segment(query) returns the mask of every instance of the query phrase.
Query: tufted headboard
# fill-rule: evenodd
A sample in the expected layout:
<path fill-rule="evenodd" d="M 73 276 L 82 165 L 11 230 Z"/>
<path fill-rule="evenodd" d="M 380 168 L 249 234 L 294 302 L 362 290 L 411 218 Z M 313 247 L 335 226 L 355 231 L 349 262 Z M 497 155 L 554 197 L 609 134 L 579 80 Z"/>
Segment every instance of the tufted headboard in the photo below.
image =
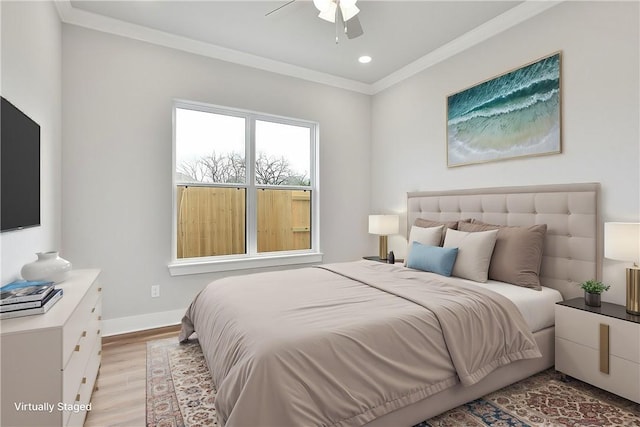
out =
<path fill-rule="evenodd" d="M 528 226 L 538 224 L 547 224 L 540 278 L 542 285 L 559 290 L 565 299 L 581 296 L 583 292 L 577 284 L 590 279 L 602 279 L 602 235 L 599 209 L 600 183 L 584 183 L 515 187 L 505 187 L 440 191 L 410 192 L 408 196 L 407 225 L 409 230 L 417 218 L 446 221 L 474 218 L 492 224 L 515 226 Z"/>

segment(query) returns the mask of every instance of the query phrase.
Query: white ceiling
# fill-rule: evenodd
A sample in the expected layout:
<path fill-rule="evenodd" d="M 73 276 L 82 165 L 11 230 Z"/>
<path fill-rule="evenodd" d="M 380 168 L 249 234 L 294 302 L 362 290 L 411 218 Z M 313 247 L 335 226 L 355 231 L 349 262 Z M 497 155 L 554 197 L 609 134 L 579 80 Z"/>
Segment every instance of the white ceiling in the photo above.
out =
<path fill-rule="evenodd" d="M 180 48 L 228 60 L 327 83 L 369 93 L 374 92 L 389 79 L 388 86 L 417 64 L 423 68 L 435 62 L 449 50 L 448 56 L 485 39 L 548 8 L 551 2 L 527 1 L 375 1 L 360 0 L 357 4 L 361 11 L 358 16 L 364 31 L 364 36 L 349 40 L 342 34 L 335 43 L 336 25 L 317 18 L 318 12 L 310 0 L 298 0 L 266 17 L 266 13 L 282 5 L 288 1 L 130 1 L 65 0 L 57 2 L 62 21 Z M 363 65 L 356 60 L 363 54 L 372 56 L 373 62 Z"/>

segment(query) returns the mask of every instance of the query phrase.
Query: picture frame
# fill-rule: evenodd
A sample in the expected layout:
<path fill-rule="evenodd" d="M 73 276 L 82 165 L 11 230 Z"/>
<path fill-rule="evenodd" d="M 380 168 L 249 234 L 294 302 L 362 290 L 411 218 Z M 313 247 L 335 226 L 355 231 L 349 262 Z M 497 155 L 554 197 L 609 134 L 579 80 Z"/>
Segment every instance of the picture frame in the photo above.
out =
<path fill-rule="evenodd" d="M 452 167 L 524 157 L 562 153 L 561 137 L 561 51 L 552 54 L 448 96 L 447 101 L 447 166 Z"/>

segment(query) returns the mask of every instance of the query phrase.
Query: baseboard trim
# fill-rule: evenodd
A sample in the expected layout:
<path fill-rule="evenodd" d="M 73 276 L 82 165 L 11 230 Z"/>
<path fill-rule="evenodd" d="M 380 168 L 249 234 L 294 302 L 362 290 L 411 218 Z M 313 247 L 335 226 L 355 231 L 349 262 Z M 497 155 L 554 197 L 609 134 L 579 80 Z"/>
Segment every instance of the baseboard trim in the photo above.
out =
<path fill-rule="evenodd" d="M 111 319 L 107 319 L 102 322 L 103 337 L 107 337 L 115 335 L 119 335 L 181 324 L 180 323 L 186 311 L 186 309 L 180 309 L 162 312 L 150 313 L 141 315 L 124 317 Z"/>

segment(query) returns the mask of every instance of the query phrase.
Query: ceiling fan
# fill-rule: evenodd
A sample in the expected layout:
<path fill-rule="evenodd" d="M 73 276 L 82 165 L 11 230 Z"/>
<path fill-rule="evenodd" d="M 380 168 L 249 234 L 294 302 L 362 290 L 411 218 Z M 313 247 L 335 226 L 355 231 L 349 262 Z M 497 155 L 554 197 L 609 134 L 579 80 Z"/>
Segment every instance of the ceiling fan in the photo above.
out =
<path fill-rule="evenodd" d="M 318 17 L 326 21 L 336 24 L 336 43 L 338 43 L 338 34 L 341 29 L 350 40 L 363 35 L 363 30 L 357 15 L 360 11 L 356 4 L 357 0 L 313 0 L 314 5 L 320 12 Z M 267 13 L 265 17 L 296 1 L 292 0 L 283 5 Z"/>

